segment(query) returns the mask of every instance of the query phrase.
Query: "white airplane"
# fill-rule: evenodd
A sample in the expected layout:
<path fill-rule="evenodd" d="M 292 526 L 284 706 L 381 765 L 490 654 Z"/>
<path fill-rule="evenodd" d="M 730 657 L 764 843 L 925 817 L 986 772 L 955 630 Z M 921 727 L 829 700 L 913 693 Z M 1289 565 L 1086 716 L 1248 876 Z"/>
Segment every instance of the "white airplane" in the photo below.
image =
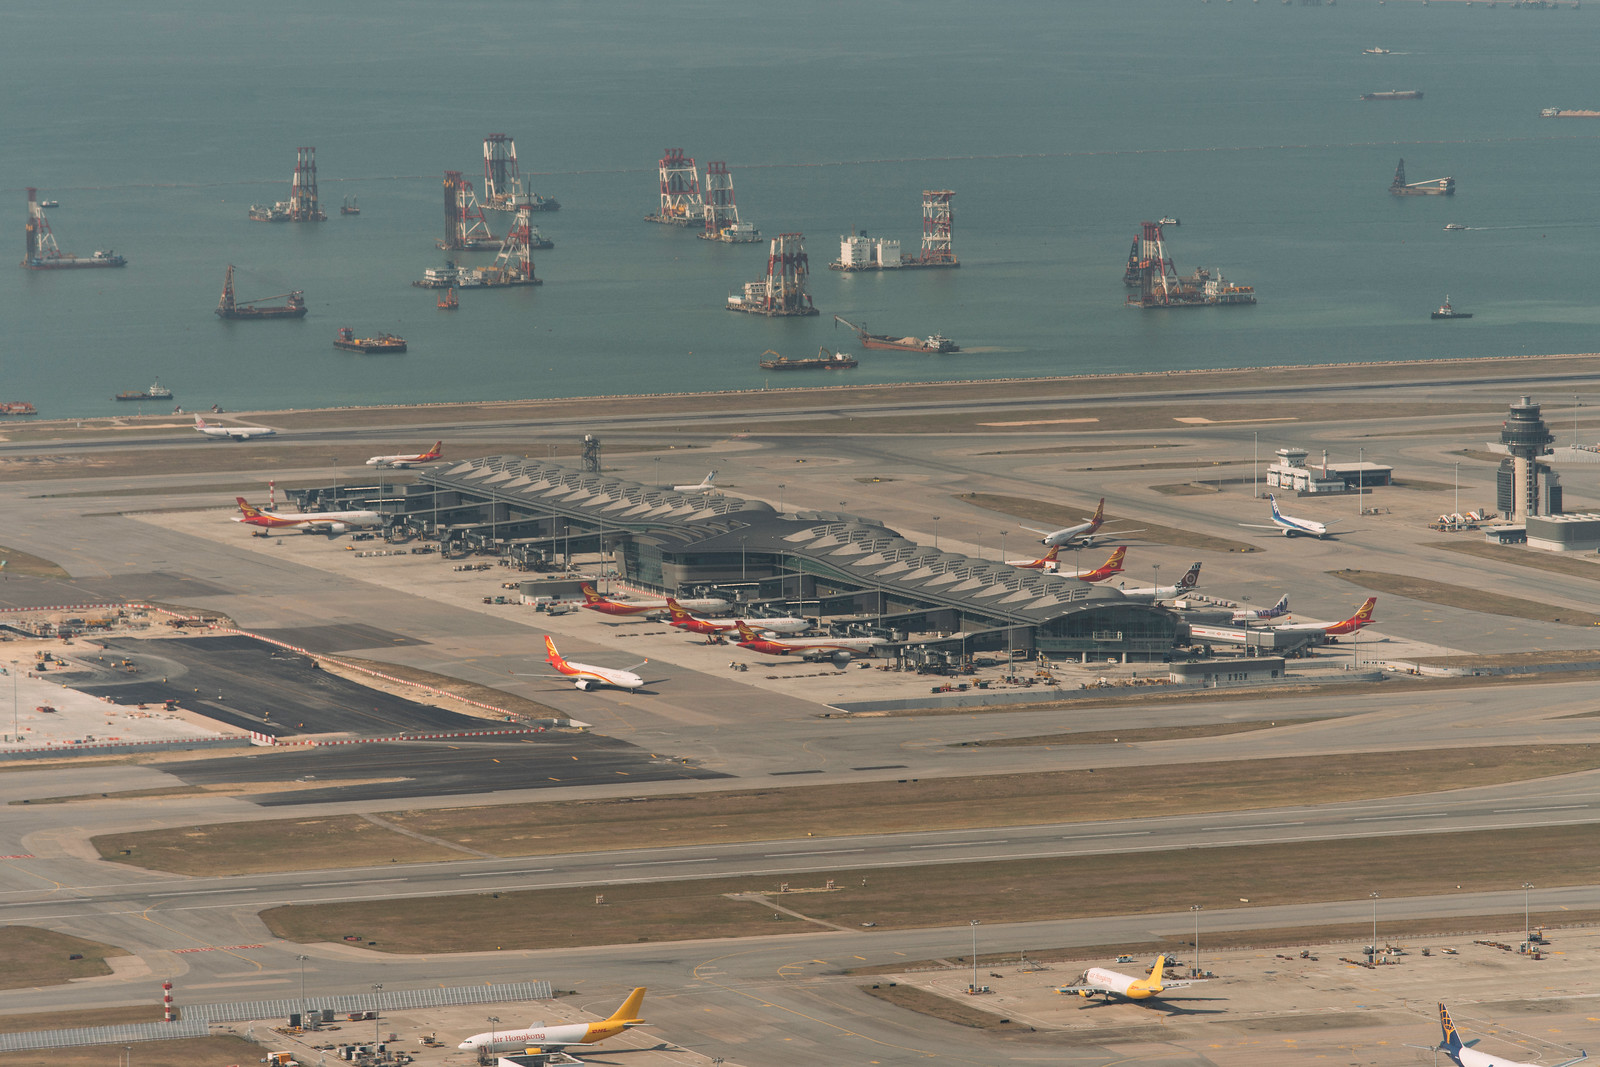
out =
<path fill-rule="evenodd" d="M 1153 603 L 1157 601 L 1178 599 L 1197 588 L 1202 564 L 1195 561 L 1184 575 L 1180 577 L 1174 585 L 1167 586 L 1135 587 L 1119 587 L 1126 598 Z"/>
<path fill-rule="evenodd" d="M 567 1024 L 548 1027 L 538 1022 L 527 1028 L 487 1032 L 474 1035 L 457 1045 L 460 1050 L 485 1050 L 491 1052 L 512 1052 L 535 1048 L 543 1050 L 558 1049 L 571 1045 L 592 1044 L 605 1040 L 635 1026 L 647 1025 L 638 1015 L 647 988 L 635 988 L 619 1008 L 608 1018 L 599 1022 Z"/>
<path fill-rule="evenodd" d="M 273 436 L 276 431 L 272 428 L 243 426 L 227 427 L 210 425 L 197 413 L 195 417 L 195 429 L 211 438 L 226 438 L 241 441 L 256 437 Z"/>
<path fill-rule="evenodd" d="M 1520 1062 L 1477 1051 L 1474 1047 L 1479 1040 L 1463 1041 L 1455 1027 L 1445 1004 L 1439 1003 L 1439 1013 L 1442 1039 L 1436 1047 L 1416 1046 L 1411 1047 L 1442 1051 L 1459 1067 L 1571 1067 L 1587 1058 L 1587 1051 L 1580 1050 L 1580 1055 L 1559 1064 L 1539 1065 Z"/>
<path fill-rule="evenodd" d="M 1134 1001 L 1164 998 L 1168 991 L 1196 984 L 1201 980 L 1166 981 L 1163 977 L 1167 956 L 1158 956 L 1147 978 L 1138 978 L 1103 968 L 1089 968 L 1076 984 L 1057 988 L 1057 993 L 1077 995 L 1086 999 L 1098 995 L 1109 1001 L 1113 996 Z"/>
<path fill-rule="evenodd" d="M 810 627 L 809 620 L 785 616 L 763 617 L 741 617 L 733 620 L 713 622 L 696 618 L 677 601 L 669 597 L 667 603 L 672 626 L 681 629 L 707 636 L 735 632 L 741 624 L 765 636 L 769 634 L 800 634 Z"/>
<path fill-rule="evenodd" d="M 375 456 L 366 461 L 366 465 L 375 467 L 404 469 L 416 464 L 432 462 L 442 457 L 442 440 L 435 443 L 430 450 L 419 454 L 403 455 Z"/>
<path fill-rule="evenodd" d="M 242 497 L 235 497 L 242 514 L 231 521 L 272 529 L 298 528 L 303 531 L 333 534 L 344 532 L 352 528 L 380 525 L 383 519 L 378 513 L 368 510 L 298 513 L 264 511 L 251 505 Z"/>
<path fill-rule="evenodd" d="M 582 583 L 579 587 L 586 601 L 582 607 L 604 614 L 616 616 L 646 616 L 663 615 L 670 611 L 671 598 L 631 597 L 625 600 L 615 600 L 596 591 L 591 583 Z M 721 598 L 686 598 L 675 602 L 684 609 L 709 614 L 720 614 L 730 609 L 730 602 Z"/>
<path fill-rule="evenodd" d="M 804 660 L 816 662 L 832 662 L 837 667 L 843 668 L 856 656 L 874 656 L 876 649 L 890 642 L 878 637 L 764 637 L 742 622 L 736 622 L 740 638 L 738 646 L 749 650 L 771 655 L 786 656 L 797 653 Z"/>
<path fill-rule="evenodd" d="M 1323 539 L 1332 535 L 1330 527 L 1341 520 L 1332 520 L 1326 523 L 1284 515 L 1280 513 L 1274 494 L 1269 494 L 1268 498 L 1271 504 L 1272 525 L 1239 523 L 1240 527 L 1259 529 L 1278 530 L 1286 537 L 1307 536 Z"/>
<path fill-rule="evenodd" d="M 692 493 L 712 492 L 715 488 L 714 479 L 718 471 L 713 468 L 702 482 L 697 484 L 673 485 L 673 490 L 677 492 Z"/>
<path fill-rule="evenodd" d="M 1233 612 L 1230 621 L 1236 624 L 1270 620 L 1289 614 L 1288 594 L 1284 594 L 1278 602 L 1269 608 L 1261 609 L 1240 609 Z"/>
<path fill-rule="evenodd" d="M 1071 547 L 1075 545 L 1090 547 L 1102 540 L 1094 536 L 1103 524 L 1104 499 L 1102 496 L 1093 516 L 1086 519 L 1084 523 L 1049 532 L 1024 525 L 1023 528 L 1044 535 L 1041 539 L 1041 543 L 1047 546 L 1058 546 Z M 1116 531 L 1107 534 L 1104 540 L 1121 539 L 1129 534 L 1143 532 L 1142 529 L 1123 531 Z"/>
<path fill-rule="evenodd" d="M 633 691 L 646 684 L 641 677 L 630 670 L 602 667 L 568 661 L 559 654 L 551 637 L 547 635 L 545 641 L 547 652 L 547 661 L 555 670 L 571 679 L 578 690 L 589 691 L 599 686 L 607 686 Z M 642 997 L 643 989 L 635 991 Z M 642 666 L 647 660 L 634 666 Z"/>

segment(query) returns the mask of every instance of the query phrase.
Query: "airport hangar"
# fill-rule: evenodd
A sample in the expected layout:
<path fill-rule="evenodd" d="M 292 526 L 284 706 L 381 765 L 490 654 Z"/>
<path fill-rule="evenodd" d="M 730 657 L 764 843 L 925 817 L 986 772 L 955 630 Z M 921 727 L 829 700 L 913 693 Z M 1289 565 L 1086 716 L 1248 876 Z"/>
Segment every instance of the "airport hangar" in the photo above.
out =
<path fill-rule="evenodd" d="M 957 655 L 1008 650 L 1041 653 L 1053 659 L 1156 661 L 1171 659 L 1182 624 L 1165 608 L 1128 599 L 1119 590 L 915 544 L 874 520 L 841 513 L 775 510 L 770 504 L 716 493 L 682 493 L 524 457 L 493 456 L 426 468 L 408 485 L 333 487 L 293 491 L 305 511 L 369 507 L 384 514 L 386 539 L 398 543 L 420 535 L 438 537 L 446 559 L 482 552 L 526 561 L 579 551 L 603 553 L 629 585 L 664 594 L 714 589 L 734 594 L 744 603 L 778 604 L 927 650 Z"/>

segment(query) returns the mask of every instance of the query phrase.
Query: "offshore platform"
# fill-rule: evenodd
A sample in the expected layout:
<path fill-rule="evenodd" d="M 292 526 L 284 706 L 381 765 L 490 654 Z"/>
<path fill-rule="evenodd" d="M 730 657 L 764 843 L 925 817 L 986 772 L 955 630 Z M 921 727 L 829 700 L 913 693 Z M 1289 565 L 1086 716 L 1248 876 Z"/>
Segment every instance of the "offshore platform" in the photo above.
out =
<path fill-rule="evenodd" d="M 126 258 L 109 250 L 97 250 L 89 257 L 81 257 L 60 251 L 38 199 L 36 188 L 28 187 L 27 192 L 28 213 L 25 225 L 25 258 L 20 265 L 31 270 L 50 270 L 92 268 L 120 268 L 127 264 Z"/>
<path fill-rule="evenodd" d="M 1130 294 L 1125 301 L 1126 306 L 1148 309 L 1214 306 L 1252 305 L 1256 303 L 1253 287 L 1230 284 L 1219 271 L 1214 275 L 1202 267 L 1189 276 L 1179 277 L 1165 249 L 1161 223 L 1147 222 L 1141 223 L 1141 234 L 1136 238 L 1124 275 L 1124 284 L 1140 289 L 1137 295 Z"/>
<path fill-rule="evenodd" d="M 460 171 L 446 171 L 443 179 L 445 236 L 435 243 L 438 248 L 449 251 L 498 251 L 503 239 L 493 236 L 480 205 L 474 195 L 472 183 L 465 180 Z"/>
<path fill-rule="evenodd" d="M 526 205 L 531 211 L 551 212 L 559 210 L 559 201 L 526 190 L 519 172 L 515 141 L 504 133 L 491 133 L 484 137 L 484 207 L 493 210 L 514 211 Z"/>
<path fill-rule="evenodd" d="M 812 316 L 819 313 L 806 289 L 809 269 L 801 233 L 779 234 L 771 240 L 767 274 L 764 279 L 745 283 L 741 293 L 730 294 L 727 299 L 727 310 L 776 317 Z"/>
<path fill-rule="evenodd" d="M 953 190 L 924 190 L 922 194 L 922 231 L 920 254 L 901 254 L 899 241 L 882 238 L 869 238 L 865 232 L 841 237 L 840 259 L 830 264 L 830 269 L 841 271 L 869 271 L 899 269 L 960 268 L 960 262 L 953 249 Z"/>
<path fill-rule="evenodd" d="M 644 220 L 661 224 L 687 227 L 702 223 L 706 216 L 695 163 L 693 157 L 685 157 L 681 148 L 668 148 L 659 162 L 660 194 L 658 214 L 646 216 Z"/>
<path fill-rule="evenodd" d="M 760 240 L 760 231 L 750 224 L 740 222 L 733 189 L 733 180 L 725 162 L 713 161 L 707 166 L 703 207 L 704 228 L 699 237 L 704 240 L 714 240 L 726 243 L 752 243 Z"/>
<path fill-rule="evenodd" d="M 324 221 L 328 218 L 319 206 L 315 157 L 315 147 L 298 147 L 289 200 L 275 203 L 270 206 L 251 205 L 248 212 L 250 219 L 255 221 L 282 222 Z"/>
<path fill-rule="evenodd" d="M 517 208 L 516 221 L 503 240 L 492 265 L 466 268 L 448 260 L 443 269 L 428 268 L 423 278 L 412 283 L 416 287 L 442 289 L 521 287 L 542 285 L 542 280 L 536 277 L 531 253 L 533 228 L 531 224 L 532 205 L 524 204 Z M 456 306 L 441 301 L 439 307 Z"/>
<path fill-rule="evenodd" d="M 1399 162 L 1389 192 L 1395 196 L 1452 196 L 1455 191 L 1454 177 L 1446 177 L 1410 183 L 1407 183 L 1403 157 Z"/>

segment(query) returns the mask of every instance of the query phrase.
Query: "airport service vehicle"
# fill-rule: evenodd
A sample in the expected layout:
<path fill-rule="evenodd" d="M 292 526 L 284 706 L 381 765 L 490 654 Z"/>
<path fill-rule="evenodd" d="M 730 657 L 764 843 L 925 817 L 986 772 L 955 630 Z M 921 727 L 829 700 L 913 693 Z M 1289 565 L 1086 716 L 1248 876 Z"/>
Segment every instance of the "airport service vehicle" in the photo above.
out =
<path fill-rule="evenodd" d="M 878 637 L 815 637 L 765 638 L 743 623 L 737 623 L 737 628 L 740 636 L 739 647 L 770 655 L 785 656 L 798 654 L 804 660 L 814 662 L 831 662 L 837 667 L 843 668 L 854 658 L 860 656 L 873 657 L 876 649 L 890 642 Z"/>
<path fill-rule="evenodd" d="M 784 616 L 761 618 L 739 618 L 724 622 L 713 622 L 696 618 L 673 598 L 667 598 L 667 604 L 673 627 L 708 636 L 738 631 L 740 623 L 765 637 L 771 634 L 800 634 L 810 627 L 807 620 Z"/>
<path fill-rule="evenodd" d="M 603 667 L 568 661 L 560 655 L 551 637 L 547 635 L 545 641 L 547 652 L 547 661 L 555 670 L 571 679 L 578 690 L 589 691 L 601 685 L 633 691 L 644 685 L 644 679 L 630 670 Z M 643 989 L 634 992 L 642 997 Z M 645 660 L 634 666 L 641 666 L 649 660 Z"/>
<path fill-rule="evenodd" d="M 621 601 L 613 600 L 598 593 L 591 584 L 585 583 L 579 586 L 585 598 L 584 608 L 606 614 L 617 616 L 648 615 L 654 613 L 662 613 L 668 610 L 668 599 L 642 598 Z M 688 598 L 677 601 L 684 609 L 705 613 L 718 614 L 727 611 L 730 606 L 728 601 L 718 598 Z"/>
<path fill-rule="evenodd" d="M 1046 553 L 1041 557 L 1032 561 L 1020 560 L 1013 560 L 1007 561 L 1008 565 L 1022 569 L 1031 569 L 1049 572 L 1057 571 L 1059 564 L 1058 558 L 1060 545 L 1051 545 Z"/>
<path fill-rule="evenodd" d="M 1240 609 L 1233 612 L 1230 621 L 1235 624 L 1265 621 L 1280 617 L 1289 614 L 1289 601 L 1288 594 L 1284 594 L 1277 603 L 1268 608 L 1262 609 Z"/>
<path fill-rule="evenodd" d="M 698 492 L 709 492 L 714 490 L 714 478 L 718 472 L 713 468 L 702 482 L 695 484 L 673 485 L 673 490 L 677 492 L 691 493 Z"/>
<path fill-rule="evenodd" d="M 1165 981 L 1163 977 L 1167 956 L 1158 956 L 1147 978 L 1138 978 L 1103 968 L 1089 968 L 1077 984 L 1058 988 L 1057 993 L 1074 994 L 1087 999 L 1097 995 L 1109 1000 L 1114 997 L 1132 1001 L 1163 999 L 1168 991 L 1197 984 L 1199 980 Z"/>
<path fill-rule="evenodd" d="M 198 413 L 195 417 L 195 429 L 208 437 L 217 438 L 224 438 L 241 441 L 256 437 L 273 436 L 276 430 L 270 428 L 241 426 L 231 427 L 209 425 Z"/>
<path fill-rule="evenodd" d="M 1095 583 L 1107 580 L 1123 570 L 1123 562 L 1126 552 L 1126 547 L 1117 547 L 1104 565 L 1088 571 L 1074 572 L 1065 575 L 1087 583 Z"/>
<path fill-rule="evenodd" d="M 1189 569 L 1174 585 L 1163 587 L 1158 585 L 1149 587 L 1118 587 L 1125 597 L 1151 603 L 1163 600 L 1174 600 L 1180 598 L 1197 587 L 1202 563 L 1197 561 Z"/>
<path fill-rule="evenodd" d="M 1332 520 L 1326 523 L 1284 515 L 1280 512 L 1274 495 L 1269 493 L 1268 497 L 1271 507 L 1271 525 L 1241 523 L 1240 526 L 1246 528 L 1274 530 L 1281 532 L 1285 537 L 1306 536 L 1324 539 L 1332 535 L 1331 527 L 1341 520 Z"/>
<path fill-rule="evenodd" d="M 298 513 L 264 511 L 251 505 L 242 497 L 235 497 L 242 514 L 233 521 L 269 529 L 299 529 L 303 531 L 333 534 L 342 533 L 353 528 L 381 525 L 382 519 L 378 513 L 368 510 Z"/>
<path fill-rule="evenodd" d="M 635 988 L 619 1008 L 608 1018 L 596 1023 L 574 1023 L 547 1027 L 538 1022 L 527 1028 L 482 1033 L 471 1036 L 457 1046 L 461 1050 L 480 1050 L 490 1052 L 512 1052 L 533 1048 L 544 1050 L 559 1049 L 570 1045 L 591 1044 L 603 1041 L 633 1027 L 647 1024 L 638 1015 L 647 988 Z"/>
<path fill-rule="evenodd" d="M 1441 1002 L 1438 1007 L 1441 1030 L 1441 1042 L 1434 1048 L 1443 1052 L 1459 1067 L 1545 1067 L 1512 1060 L 1478 1051 L 1473 1047 L 1479 1040 L 1463 1041 L 1455 1027 L 1445 1004 Z M 1580 1050 L 1579 1056 L 1547 1067 L 1570 1067 L 1587 1059 L 1587 1052 Z M 1417 1048 L 1429 1049 L 1429 1046 L 1410 1046 Z"/>
<path fill-rule="evenodd" d="M 415 464 L 431 462 L 442 458 L 442 440 L 436 442 L 432 448 L 419 454 L 403 455 L 373 456 L 366 461 L 366 465 L 375 467 L 405 469 Z"/>
<path fill-rule="evenodd" d="M 1337 636 L 1352 634 L 1371 623 L 1377 597 L 1368 597 L 1353 616 L 1345 620 L 1330 624 L 1292 624 L 1276 628 L 1281 631 L 1291 633 L 1303 632 L 1308 633 L 1322 633 L 1332 642 Z"/>

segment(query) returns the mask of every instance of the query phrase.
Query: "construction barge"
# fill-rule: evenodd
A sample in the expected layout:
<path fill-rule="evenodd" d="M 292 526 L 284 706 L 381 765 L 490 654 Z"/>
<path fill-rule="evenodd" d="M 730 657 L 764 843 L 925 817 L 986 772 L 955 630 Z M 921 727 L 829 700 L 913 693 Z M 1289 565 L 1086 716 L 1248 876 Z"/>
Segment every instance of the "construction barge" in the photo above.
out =
<path fill-rule="evenodd" d="M 854 331 L 863 347 L 869 349 L 900 351 L 940 354 L 959 352 L 961 348 L 949 339 L 937 333 L 923 338 L 909 336 L 901 337 L 868 333 L 864 326 L 858 326 L 839 316 L 834 315 L 835 324 L 842 324 Z"/>
<path fill-rule="evenodd" d="M 953 190 L 924 190 L 922 194 L 922 231 L 920 252 L 916 255 L 900 253 L 900 241 L 882 238 L 872 239 L 864 232 L 840 237 L 840 259 L 829 265 L 831 270 L 850 272 L 865 271 L 959 268 L 961 264 L 953 249 Z"/>
<path fill-rule="evenodd" d="M 1550 118 L 1600 118 L 1600 110 L 1547 108 L 1540 111 L 1541 117 Z"/>
<path fill-rule="evenodd" d="M 536 275 L 531 253 L 535 231 L 531 224 L 531 208 L 525 205 L 518 207 L 515 223 L 502 242 L 492 265 L 473 267 L 460 267 L 453 261 L 447 261 L 444 269 L 427 268 L 423 278 L 412 283 L 416 287 L 440 289 L 492 288 L 538 286 L 544 284 Z"/>
<path fill-rule="evenodd" d="M 825 370 L 848 369 L 858 366 L 860 362 L 850 354 L 839 352 L 829 353 L 825 346 L 820 346 L 817 357 L 791 360 L 769 349 L 762 355 L 774 357 L 760 360 L 760 367 L 765 370 Z"/>
<path fill-rule="evenodd" d="M 319 205 L 314 147 L 298 147 L 297 160 L 292 179 L 289 199 L 266 206 L 251 204 L 247 213 L 250 220 L 268 222 L 291 222 L 326 221 L 327 216 Z"/>
<path fill-rule="evenodd" d="M 1135 284 L 1140 291 L 1125 298 L 1125 306 L 1147 309 L 1253 305 L 1257 302 L 1253 287 L 1229 283 L 1221 273 L 1199 268 L 1190 275 L 1179 278 L 1170 258 L 1166 256 L 1161 223 L 1143 222 L 1124 275 L 1124 283 Z M 1129 283 L 1129 275 L 1136 275 L 1135 282 Z"/>
<path fill-rule="evenodd" d="M 340 327 L 333 344 L 336 349 L 371 354 L 398 354 L 407 352 L 406 339 L 384 332 L 372 338 L 356 338 L 351 327 Z"/>
<path fill-rule="evenodd" d="M 771 240 L 767 276 L 761 280 L 745 283 L 740 293 L 732 293 L 727 297 L 726 310 L 772 317 L 799 317 L 819 314 L 806 287 L 809 271 L 808 258 L 804 250 L 803 234 L 780 234 Z"/>
<path fill-rule="evenodd" d="M 1367 101 L 1412 100 L 1422 99 L 1424 95 L 1423 91 L 1415 90 L 1400 91 L 1396 90 L 1365 93 L 1361 94 L 1360 100 Z"/>
<path fill-rule="evenodd" d="M 224 288 L 214 314 L 226 320 L 247 320 L 289 318 L 303 318 L 307 313 L 302 290 L 297 290 L 284 294 L 248 301 L 236 301 L 233 283 L 233 264 L 226 267 Z M 282 305 L 269 305 L 264 301 L 283 299 Z"/>
<path fill-rule="evenodd" d="M 31 187 L 27 190 L 28 216 L 25 225 L 25 257 L 21 264 L 24 268 L 32 270 L 59 270 L 93 268 L 118 268 L 126 266 L 126 258 L 109 250 L 97 250 L 89 257 L 81 257 L 60 251 L 42 209 L 45 205 L 38 202 L 36 189 Z"/>
<path fill-rule="evenodd" d="M 1399 162 L 1389 190 L 1390 194 L 1396 196 L 1453 196 L 1455 191 L 1454 178 L 1450 176 L 1416 182 L 1407 183 L 1403 157 Z"/>
<path fill-rule="evenodd" d="M 145 389 L 120 392 L 115 395 L 114 400 L 122 401 L 171 400 L 174 395 L 170 388 L 162 387 L 157 379 L 155 383 Z"/>
<path fill-rule="evenodd" d="M 0 405 L 0 416 L 29 416 L 37 414 L 37 410 L 31 402 L 23 401 L 2 401 Z"/>

